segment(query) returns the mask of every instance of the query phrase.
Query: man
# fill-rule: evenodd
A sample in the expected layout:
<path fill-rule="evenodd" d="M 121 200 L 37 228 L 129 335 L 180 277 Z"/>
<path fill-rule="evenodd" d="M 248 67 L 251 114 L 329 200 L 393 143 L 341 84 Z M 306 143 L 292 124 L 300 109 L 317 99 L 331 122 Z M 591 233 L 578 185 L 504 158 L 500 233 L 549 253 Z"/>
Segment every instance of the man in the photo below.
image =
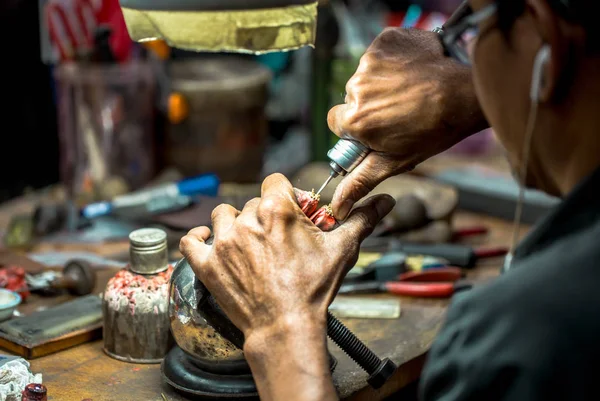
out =
<path fill-rule="evenodd" d="M 594 193 L 600 184 L 600 32 L 595 18 L 599 10 L 598 0 L 470 0 L 468 10 L 443 33 L 445 50 L 456 59 L 473 65 L 473 87 L 468 68 L 445 56 L 437 36 L 431 33 L 396 30 L 385 31 L 368 50 L 347 89 L 346 104 L 331 110 L 329 124 L 338 135 L 345 131 L 375 150 L 361 167 L 343 181 L 336 191 L 334 206 L 337 217 L 347 219 L 334 232 L 322 233 L 302 215 L 289 182 L 281 176 L 271 176 L 263 183 L 262 198 L 249 202 L 241 212 L 224 205 L 213 211 L 214 244 L 210 247 L 202 242 L 211 234 L 206 226 L 195 229 L 182 239 L 181 248 L 202 280 L 246 337 L 244 350 L 263 400 L 336 400 L 326 357 L 325 315 L 346 270 L 355 260 L 360 242 L 394 204 L 388 196 L 373 197 L 349 213 L 355 202 L 386 177 L 403 172 L 485 126 L 488 120 L 508 152 L 509 160 L 527 184 L 564 197 L 564 202 L 525 239 L 514 254 L 513 268 L 490 284 L 456 295 L 445 324 L 434 344 L 422 379 L 422 400 L 599 400 L 600 390 L 596 385 L 599 355 L 600 321 L 597 317 L 600 304 L 600 249 L 594 240 L 600 232 L 600 206 Z M 476 42 L 469 41 L 475 31 Z"/>

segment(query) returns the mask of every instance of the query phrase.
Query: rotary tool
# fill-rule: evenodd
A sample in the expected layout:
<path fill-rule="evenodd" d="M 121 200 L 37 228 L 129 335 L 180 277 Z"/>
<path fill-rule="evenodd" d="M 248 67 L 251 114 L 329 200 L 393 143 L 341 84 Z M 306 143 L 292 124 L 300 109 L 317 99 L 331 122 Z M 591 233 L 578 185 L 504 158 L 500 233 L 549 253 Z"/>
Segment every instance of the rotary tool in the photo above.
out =
<path fill-rule="evenodd" d="M 327 154 L 330 161 L 329 165 L 331 170 L 329 176 L 321 187 L 317 192 L 318 196 L 328 184 L 335 178 L 339 176 L 344 176 L 351 172 L 366 158 L 370 151 L 370 149 L 356 140 L 347 138 L 341 138 Z"/>

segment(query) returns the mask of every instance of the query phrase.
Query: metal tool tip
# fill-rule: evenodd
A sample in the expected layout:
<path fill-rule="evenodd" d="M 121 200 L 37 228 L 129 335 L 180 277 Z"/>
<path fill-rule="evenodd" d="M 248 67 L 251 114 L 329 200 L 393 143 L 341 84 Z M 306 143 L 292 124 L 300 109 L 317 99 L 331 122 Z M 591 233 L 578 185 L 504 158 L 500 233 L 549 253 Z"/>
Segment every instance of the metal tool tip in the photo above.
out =
<path fill-rule="evenodd" d="M 317 192 L 316 195 L 320 195 L 321 193 L 325 188 L 331 181 L 334 177 L 334 174 L 331 174 L 320 188 Z"/>

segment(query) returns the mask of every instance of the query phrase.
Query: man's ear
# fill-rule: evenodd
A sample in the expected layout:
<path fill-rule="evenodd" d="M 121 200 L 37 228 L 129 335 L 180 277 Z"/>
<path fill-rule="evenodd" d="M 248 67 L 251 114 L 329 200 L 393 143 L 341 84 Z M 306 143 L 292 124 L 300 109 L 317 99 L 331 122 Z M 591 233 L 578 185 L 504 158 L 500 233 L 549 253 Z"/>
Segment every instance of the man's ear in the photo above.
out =
<path fill-rule="evenodd" d="M 547 0 L 527 0 L 527 11 L 531 18 L 535 28 L 539 35 L 541 42 L 548 46 L 551 50 L 550 54 L 541 71 L 538 99 L 539 103 L 551 103 L 560 102 L 566 94 L 573 78 L 573 52 L 577 45 L 570 29 L 571 27 L 549 4 Z"/>

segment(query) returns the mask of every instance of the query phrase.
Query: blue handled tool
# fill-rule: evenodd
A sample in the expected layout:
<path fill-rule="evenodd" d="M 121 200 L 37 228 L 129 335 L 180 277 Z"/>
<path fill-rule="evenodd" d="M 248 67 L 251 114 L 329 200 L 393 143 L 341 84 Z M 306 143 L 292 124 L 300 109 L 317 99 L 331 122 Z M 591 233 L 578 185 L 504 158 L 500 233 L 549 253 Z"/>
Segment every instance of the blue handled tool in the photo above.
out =
<path fill-rule="evenodd" d="M 215 174 L 205 174 L 175 182 L 164 184 L 129 194 L 127 194 L 116 197 L 110 201 L 99 202 L 90 204 L 82 208 L 81 213 L 83 217 L 91 219 L 112 214 L 130 208 L 134 208 L 145 207 L 149 213 L 155 213 L 189 205 L 192 201 L 191 197 L 199 195 L 210 196 L 217 196 L 220 180 Z"/>

